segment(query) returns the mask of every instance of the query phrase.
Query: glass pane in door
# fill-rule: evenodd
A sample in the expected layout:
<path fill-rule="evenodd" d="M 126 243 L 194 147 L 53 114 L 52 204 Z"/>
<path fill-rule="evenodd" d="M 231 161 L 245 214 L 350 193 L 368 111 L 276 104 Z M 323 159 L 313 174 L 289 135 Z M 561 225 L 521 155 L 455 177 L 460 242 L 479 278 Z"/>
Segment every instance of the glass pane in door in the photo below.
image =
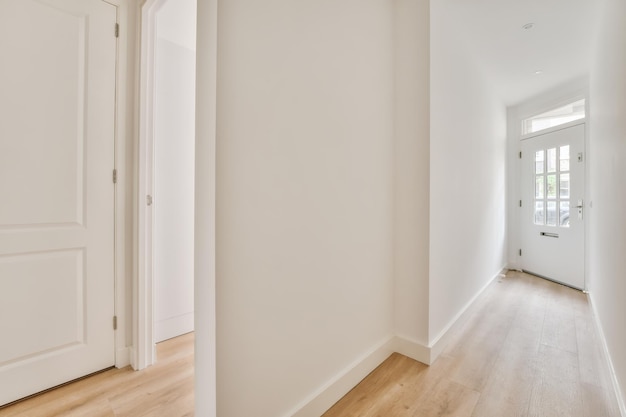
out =
<path fill-rule="evenodd" d="M 551 226 L 556 226 L 557 224 L 557 202 L 555 201 L 548 201 L 547 204 L 547 210 L 546 225 Z"/>
<path fill-rule="evenodd" d="M 560 173 L 559 190 L 559 195 L 561 199 L 566 199 L 570 198 L 570 174 L 568 173 L 562 173 L 561 175 Z"/>
<path fill-rule="evenodd" d="M 545 223 L 544 202 L 542 201 L 537 201 L 535 202 L 534 213 L 534 224 L 539 225 L 544 225 Z"/>
<path fill-rule="evenodd" d="M 561 201 L 560 203 L 559 218 L 560 226 L 563 227 L 569 227 L 570 209 L 570 202 L 568 201 Z"/>
<path fill-rule="evenodd" d="M 535 159 L 535 173 L 538 174 L 543 174 L 544 172 L 544 161 L 545 157 L 544 154 L 544 150 L 540 150 L 536 152 Z"/>

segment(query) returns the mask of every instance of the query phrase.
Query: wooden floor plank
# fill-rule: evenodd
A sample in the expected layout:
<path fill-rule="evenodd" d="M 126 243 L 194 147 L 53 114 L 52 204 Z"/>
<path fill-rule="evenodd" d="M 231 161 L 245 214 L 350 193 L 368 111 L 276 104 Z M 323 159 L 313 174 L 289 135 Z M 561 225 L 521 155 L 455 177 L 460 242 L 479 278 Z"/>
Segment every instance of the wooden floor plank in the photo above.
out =
<path fill-rule="evenodd" d="M 153 416 L 174 417 L 193 416 L 193 356 L 194 334 L 191 333 L 157 344 L 157 364 L 136 373 L 129 367 L 122 369 L 112 369 L 58 388 L 0 410 L 0 417 L 49 417 L 53 416 L 74 417 L 130 417 Z"/>
<path fill-rule="evenodd" d="M 440 378 L 428 391 L 422 402 L 421 401 L 412 417 L 469 417 L 471 416 L 480 396 L 480 393 L 446 378 Z"/>
<path fill-rule="evenodd" d="M 538 369 L 532 392 L 529 411 L 529 416 L 560 416 L 577 417 L 582 416 L 581 388 L 579 378 L 578 359 L 576 354 L 547 345 L 541 344 L 538 354 Z"/>

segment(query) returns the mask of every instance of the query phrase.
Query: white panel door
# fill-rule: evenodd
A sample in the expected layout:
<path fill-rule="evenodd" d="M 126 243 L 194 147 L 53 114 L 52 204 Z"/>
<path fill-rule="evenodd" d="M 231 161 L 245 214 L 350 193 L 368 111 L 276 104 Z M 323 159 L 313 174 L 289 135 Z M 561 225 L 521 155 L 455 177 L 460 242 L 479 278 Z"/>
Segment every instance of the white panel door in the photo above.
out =
<path fill-rule="evenodd" d="M 523 270 L 539 275 L 575 288 L 584 289 L 584 203 L 585 183 L 584 150 L 585 124 L 579 124 L 522 140 L 522 218 L 521 222 L 522 252 L 521 261 Z"/>
<path fill-rule="evenodd" d="M 0 405 L 114 365 L 114 333 L 112 325 L 114 310 L 114 189 L 113 185 L 116 51 L 115 25 L 117 9 L 101 0 L 0 0 L 0 183 Z"/>

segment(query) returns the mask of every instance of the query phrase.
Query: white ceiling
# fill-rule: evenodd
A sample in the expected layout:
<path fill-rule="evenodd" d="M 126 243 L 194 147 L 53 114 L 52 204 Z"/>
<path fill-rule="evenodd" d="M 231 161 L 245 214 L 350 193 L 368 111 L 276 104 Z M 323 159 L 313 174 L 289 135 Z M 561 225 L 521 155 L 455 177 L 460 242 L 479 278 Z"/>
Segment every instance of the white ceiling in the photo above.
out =
<path fill-rule="evenodd" d="M 434 0 L 447 18 L 446 26 L 455 32 L 459 41 L 484 69 L 495 85 L 506 105 L 515 105 L 546 90 L 588 74 L 597 8 L 602 4 L 600 0 Z M 521 28 L 528 23 L 534 23 L 533 28 L 528 30 Z"/>

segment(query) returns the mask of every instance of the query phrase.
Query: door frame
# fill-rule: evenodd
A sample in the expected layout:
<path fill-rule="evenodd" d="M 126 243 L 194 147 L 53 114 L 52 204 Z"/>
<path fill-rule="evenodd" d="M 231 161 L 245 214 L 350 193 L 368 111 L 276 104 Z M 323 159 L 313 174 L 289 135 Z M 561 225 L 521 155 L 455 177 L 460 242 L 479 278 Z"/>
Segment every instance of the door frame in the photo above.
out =
<path fill-rule="evenodd" d="M 585 128 L 586 132 L 585 149 L 585 157 L 589 160 L 590 145 L 588 138 L 590 114 L 591 114 L 588 90 L 588 81 L 587 77 L 582 77 L 507 109 L 507 176 L 507 197 L 508 207 L 507 211 L 508 255 L 507 268 L 521 271 L 521 262 L 518 249 L 521 248 L 520 221 L 521 220 L 519 202 L 522 198 L 521 187 L 522 164 L 519 155 L 521 148 L 521 139 L 530 136 L 521 134 L 521 126 L 522 120 L 581 99 L 586 99 L 586 119 Z M 590 234 L 589 216 L 585 216 L 585 237 L 584 241 L 585 259 L 585 277 L 588 277 L 588 241 Z M 585 164 L 585 194 L 584 199 L 589 203 L 585 206 L 589 209 L 591 202 L 590 198 L 591 192 L 589 185 L 589 164 Z M 564 127 L 560 126 L 555 129 Z"/>
<path fill-rule="evenodd" d="M 196 87 L 196 115 L 202 117 L 196 117 L 195 172 L 195 240 L 194 281 L 195 317 L 195 385 L 203 388 L 204 395 L 195 395 L 195 410 L 197 415 L 216 417 L 216 204 L 216 162 L 217 120 L 218 0 L 197 1 Z M 147 355 L 154 351 L 145 348 L 152 343 L 152 334 L 148 335 L 147 330 L 153 323 L 152 310 L 146 308 L 146 302 L 153 302 L 146 297 L 152 292 L 151 277 L 141 276 L 138 271 L 140 265 L 146 262 L 141 260 L 140 249 L 144 235 L 136 226 L 133 243 L 135 264 L 132 276 L 133 295 L 132 299 L 133 313 L 133 345 L 131 358 L 133 367 L 139 369 L 137 364 L 147 364 Z M 137 189 L 134 195 L 134 219 L 137 226 L 141 223 L 139 217 L 145 214 L 145 194 L 146 186 L 140 189 L 139 184 L 144 174 L 146 155 L 141 151 L 145 149 L 144 137 L 140 132 L 132 164 L 135 168 Z M 141 132 L 143 120 L 140 115 L 144 110 L 141 98 L 142 84 L 146 77 L 142 75 L 144 54 L 141 42 L 142 28 L 135 43 L 138 71 L 137 85 L 134 91 L 139 99 L 135 103 L 136 128 Z M 137 27 L 146 26 L 150 20 L 144 14 L 148 1 L 137 0 L 133 18 Z M 139 299 L 143 303 L 140 309 Z"/>
<path fill-rule="evenodd" d="M 583 199 L 584 212 L 583 219 L 583 272 L 583 287 L 579 288 L 558 280 L 531 272 L 524 269 L 524 261 L 523 256 L 520 256 L 519 264 L 521 270 L 575 289 L 579 289 L 586 292 L 587 288 L 587 275 L 586 271 L 587 267 L 587 246 L 586 248 L 588 222 L 587 222 L 589 203 L 588 205 L 587 176 L 587 152 L 588 148 L 587 143 L 588 132 L 587 121 L 587 117 L 553 127 L 527 134 L 521 135 L 519 141 L 520 153 L 524 141 L 536 138 L 578 126 L 583 126 L 584 135 L 583 138 L 583 160 L 584 164 L 583 177 L 584 186 Z M 520 172 L 519 187 L 520 201 L 524 201 L 524 192 L 523 187 L 524 181 L 522 176 L 526 174 L 524 171 L 523 164 L 520 163 Z M 523 230 L 525 222 L 520 215 L 518 222 L 520 241 L 520 248 L 523 241 Z M 520 206 L 521 210 L 528 208 L 528 204 L 524 207 Z"/>
<path fill-rule="evenodd" d="M 154 186 L 154 131 L 155 103 L 154 96 L 155 80 L 156 16 L 158 12 L 168 0 L 146 0 L 141 6 L 140 64 L 139 89 L 139 123 L 138 168 L 137 217 L 137 278 L 133 284 L 134 301 L 133 305 L 134 325 L 133 337 L 134 355 L 133 368 L 139 370 L 154 364 L 156 360 L 156 352 L 154 340 L 154 287 L 153 264 L 153 212 L 150 199 L 153 194 Z"/>
<path fill-rule="evenodd" d="M 134 175 L 130 157 L 134 151 L 132 139 L 134 129 L 133 122 L 135 110 L 133 100 L 135 86 L 134 81 L 134 68 L 135 62 L 129 58 L 129 53 L 133 48 L 136 39 L 135 35 L 136 23 L 136 0 L 101 0 L 117 7 L 117 22 L 120 28 L 117 39 L 115 135 L 114 144 L 114 168 L 117 174 L 117 181 L 114 188 L 114 218 L 115 226 L 114 246 L 114 269 L 115 273 L 114 282 L 114 309 L 117 320 L 117 328 L 115 332 L 115 366 L 120 369 L 131 364 L 132 350 L 130 336 L 129 322 L 132 312 L 129 308 L 128 298 L 131 294 L 127 290 L 128 278 L 132 272 L 132 255 L 128 253 L 133 248 L 127 243 L 132 235 L 132 228 L 127 227 L 129 208 L 133 203 L 132 198 L 127 194 L 133 190 Z"/>

